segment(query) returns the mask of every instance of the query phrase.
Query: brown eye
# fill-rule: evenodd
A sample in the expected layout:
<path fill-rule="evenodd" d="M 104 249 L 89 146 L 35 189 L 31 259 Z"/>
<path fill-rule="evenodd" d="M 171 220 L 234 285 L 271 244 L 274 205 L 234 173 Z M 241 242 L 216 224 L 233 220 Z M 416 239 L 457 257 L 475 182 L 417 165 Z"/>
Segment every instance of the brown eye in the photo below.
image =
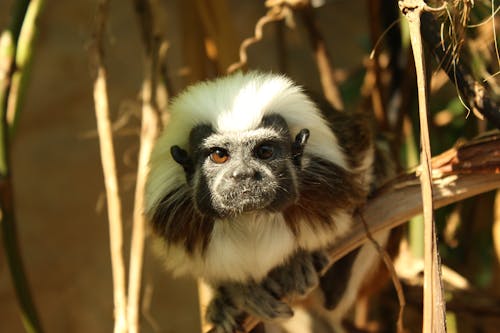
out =
<path fill-rule="evenodd" d="M 229 158 L 229 154 L 228 151 L 222 148 L 215 148 L 211 150 L 210 157 L 211 161 L 212 161 L 217 164 L 222 164 L 226 162 Z"/>
<path fill-rule="evenodd" d="M 256 156 L 257 157 L 264 160 L 272 158 L 274 155 L 274 147 L 271 145 L 267 144 L 263 144 L 257 148 L 255 152 Z"/>

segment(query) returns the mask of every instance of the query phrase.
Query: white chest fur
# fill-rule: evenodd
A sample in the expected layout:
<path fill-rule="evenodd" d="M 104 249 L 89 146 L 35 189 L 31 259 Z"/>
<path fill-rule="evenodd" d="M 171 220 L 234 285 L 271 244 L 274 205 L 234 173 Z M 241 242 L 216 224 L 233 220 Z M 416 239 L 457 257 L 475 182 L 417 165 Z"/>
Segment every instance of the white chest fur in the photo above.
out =
<path fill-rule="evenodd" d="M 163 250 L 166 266 L 177 275 L 189 274 L 202 277 L 209 282 L 238 281 L 244 282 L 250 279 L 257 281 L 261 280 L 273 268 L 281 264 L 300 247 L 309 250 L 315 250 L 329 244 L 337 237 L 343 234 L 349 228 L 351 220 L 350 216 L 339 212 L 335 217 L 335 227 L 315 228 L 308 227 L 304 222 L 300 226 L 300 236 L 296 238 L 286 224 L 281 214 L 249 214 L 240 216 L 237 220 L 216 220 L 208 247 L 202 255 L 197 252 L 189 254 L 180 246 L 172 244 Z"/>
<path fill-rule="evenodd" d="M 293 235 L 282 218 L 281 214 L 247 214 L 239 217 L 237 221 L 228 220 L 216 221 L 210 243 L 205 254 L 204 267 L 204 276 L 209 280 L 234 280 L 245 281 L 250 277 L 258 281 L 264 277 L 270 269 L 280 264 L 294 252 L 297 246 Z"/>

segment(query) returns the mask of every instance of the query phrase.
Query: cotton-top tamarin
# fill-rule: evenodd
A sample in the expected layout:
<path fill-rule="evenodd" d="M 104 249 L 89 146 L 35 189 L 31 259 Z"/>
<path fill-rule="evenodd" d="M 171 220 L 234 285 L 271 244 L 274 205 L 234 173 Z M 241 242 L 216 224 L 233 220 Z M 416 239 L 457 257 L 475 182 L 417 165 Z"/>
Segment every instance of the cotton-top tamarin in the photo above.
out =
<path fill-rule="evenodd" d="M 217 291 L 207 310 L 207 318 L 214 326 L 213 332 L 233 333 L 240 328 L 242 315 L 248 313 L 264 320 L 293 317 L 293 309 L 281 298 L 304 295 L 320 282 L 319 273 L 329 263 L 324 251 L 352 227 L 354 210 L 363 204 L 373 182 L 374 146 L 369 126 L 363 118 L 329 110 L 322 110 L 291 80 L 281 75 L 252 72 L 237 74 L 193 85 L 175 99 L 171 105 L 169 122 L 157 142 L 152 155 L 147 186 L 147 214 L 155 232 L 163 240 L 166 266 L 176 274 L 190 274 L 203 279 Z M 344 261 L 344 267 L 336 280 L 335 267 L 321 282 L 324 302 L 332 310 L 333 318 L 340 318 L 353 302 L 363 279 L 377 261 L 377 253 L 366 246 Z M 385 242 L 385 234 L 378 237 L 381 242 Z"/>

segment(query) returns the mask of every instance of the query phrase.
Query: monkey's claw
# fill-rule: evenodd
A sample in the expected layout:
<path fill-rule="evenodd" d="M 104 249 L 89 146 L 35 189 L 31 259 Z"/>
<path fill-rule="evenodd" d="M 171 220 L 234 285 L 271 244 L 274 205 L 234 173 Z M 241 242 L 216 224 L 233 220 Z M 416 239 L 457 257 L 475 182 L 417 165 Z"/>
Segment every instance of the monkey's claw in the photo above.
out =
<path fill-rule="evenodd" d="M 269 273 L 267 278 L 263 282 L 264 287 L 268 289 L 273 294 L 278 298 L 300 296 L 305 296 L 314 288 L 319 284 L 319 274 L 328 264 L 328 258 L 325 253 L 319 251 L 311 253 L 306 251 L 299 251 L 286 263 L 274 269 Z"/>
<path fill-rule="evenodd" d="M 208 307 L 205 315 L 207 321 L 213 325 L 213 328 L 208 333 L 235 333 L 244 332 L 241 326 L 241 319 L 243 312 L 236 307 L 234 305 L 228 297 L 223 293 L 218 293 L 211 302 Z"/>
<path fill-rule="evenodd" d="M 293 316 L 293 312 L 289 305 L 282 301 L 261 285 L 253 282 L 247 283 L 229 283 L 219 287 L 215 296 L 209 305 L 206 314 L 207 321 L 214 325 L 209 333 L 226 333 L 243 332 L 242 323 L 246 313 L 263 320 L 271 320 L 279 318 L 289 318 Z"/>

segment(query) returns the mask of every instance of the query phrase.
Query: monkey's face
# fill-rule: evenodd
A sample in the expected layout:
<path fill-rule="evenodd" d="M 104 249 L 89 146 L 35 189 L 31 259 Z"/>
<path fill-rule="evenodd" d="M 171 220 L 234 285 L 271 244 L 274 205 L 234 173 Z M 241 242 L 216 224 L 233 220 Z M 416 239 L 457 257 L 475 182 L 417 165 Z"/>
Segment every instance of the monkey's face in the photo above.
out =
<path fill-rule="evenodd" d="M 280 210 L 297 199 L 297 166 L 294 162 L 294 146 L 288 128 L 284 119 L 278 116 L 267 116 L 262 122 L 261 126 L 252 130 L 241 132 L 215 133 L 210 125 L 200 125 L 194 128 L 190 135 L 190 144 L 192 169 L 186 170 L 196 208 L 203 214 L 218 217 L 234 216 L 242 213 L 262 210 L 273 211 Z"/>

